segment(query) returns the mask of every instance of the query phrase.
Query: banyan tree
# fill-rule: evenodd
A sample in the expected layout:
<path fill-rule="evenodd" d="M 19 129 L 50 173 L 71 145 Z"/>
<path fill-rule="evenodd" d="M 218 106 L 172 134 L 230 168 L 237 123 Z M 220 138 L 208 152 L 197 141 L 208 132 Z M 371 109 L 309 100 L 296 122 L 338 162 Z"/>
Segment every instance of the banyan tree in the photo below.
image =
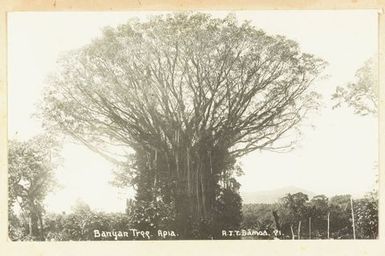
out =
<path fill-rule="evenodd" d="M 230 208 L 223 205 L 223 197 L 226 191 L 233 191 L 237 195 L 238 184 L 233 176 L 236 159 L 252 151 L 290 146 L 290 141 L 284 145 L 275 144 L 283 135 L 297 125 L 305 116 L 307 112 L 317 106 L 318 95 L 311 90 L 311 85 L 325 66 L 325 62 L 309 54 L 301 52 L 297 43 L 282 36 L 270 36 L 257 29 L 248 22 L 238 23 L 234 15 L 222 19 L 203 14 L 180 13 L 154 17 L 144 23 L 134 19 L 115 28 L 105 28 L 102 36 L 82 48 L 70 52 L 60 59 L 60 69 L 50 77 L 42 106 L 43 120 L 48 128 L 63 131 L 124 169 L 137 190 L 137 201 L 143 200 L 155 204 L 173 205 L 175 227 L 181 237 L 191 238 L 203 236 L 191 234 L 192 227 L 204 223 L 199 229 L 210 228 L 218 213 L 218 204 L 222 203 L 222 210 Z M 209 232 L 207 238 L 215 236 Z"/>

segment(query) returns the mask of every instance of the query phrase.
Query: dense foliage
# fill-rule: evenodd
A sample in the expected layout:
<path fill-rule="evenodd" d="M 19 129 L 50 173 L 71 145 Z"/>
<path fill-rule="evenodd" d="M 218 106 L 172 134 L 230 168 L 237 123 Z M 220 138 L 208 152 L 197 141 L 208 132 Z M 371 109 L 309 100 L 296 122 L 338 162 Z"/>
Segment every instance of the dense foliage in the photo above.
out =
<path fill-rule="evenodd" d="M 268 234 L 274 234 L 273 230 L 278 229 L 281 231 L 278 237 L 282 239 L 353 239 L 352 204 L 355 221 L 355 230 L 357 239 L 375 239 L 378 235 L 378 199 L 374 193 L 370 193 L 363 198 L 352 200 L 350 195 L 337 195 L 330 198 L 330 199 L 323 195 L 318 195 L 309 200 L 306 194 L 301 193 L 289 194 L 282 198 L 278 203 L 272 204 L 247 204 L 243 205 L 243 217 L 242 228 L 247 229 L 268 230 Z M 278 219 L 274 219 L 274 213 L 278 215 Z"/>
<path fill-rule="evenodd" d="M 229 190 L 223 192 L 220 202 L 221 207 L 235 206 L 230 209 L 219 208 L 216 234 L 222 234 L 222 231 L 239 231 L 239 236 L 228 236 L 216 235 L 213 239 L 353 239 L 352 215 L 350 195 L 339 195 L 328 198 L 323 195 L 314 196 L 310 201 L 304 193 L 288 194 L 275 204 L 244 204 L 241 208 L 239 195 L 235 194 Z M 92 211 L 89 206 L 81 202 L 77 202 L 70 213 L 53 214 L 49 213 L 44 215 L 43 222 L 44 237 L 31 237 L 28 230 L 29 224 L 24 212 L 14 216 L 10 224 L 10 239 L 17 240 L 76 241 L 85 240 L 134 240 L 181 239 L 181 236 L 159 236 L 159 230 L 173 230 L 173 212 L 164 212 L 168 207 L 159 205 L 154 206 L 148 205 L 135 206 L 136 201 L 129 201 L 126 213 L 108 213 Z M 376 239 L 378 235 L 378 203 L 376 194 L 370 193 L 363 198 L 353 200 L 353 212 L 355 220 L 356 239 Z M 194 232 L 202 232 L 206 230 L 207 234 L 212 233 L 203 222 L 201 227 L 195 227 Z M 133 230 L 148 231 L 148 236 L 135 236 Z M 128 236 L 119 236 L 119 232 L 127 232 Z M 234 200 L 237 202 L 225 204 L 225 200 Z M 169 216 L 169 220 L 161 220 L 162 216 Z M 101 233 L 110 232 L 108 236 Z M 170 227 L 166 225 L 160 223 L 169 223 Z M 238 215 L 239 220 L 233 218 Z M 235 223 L 241 223 L 238 227 Z M 142 219 L 147 221 L 137 221 Z"/>

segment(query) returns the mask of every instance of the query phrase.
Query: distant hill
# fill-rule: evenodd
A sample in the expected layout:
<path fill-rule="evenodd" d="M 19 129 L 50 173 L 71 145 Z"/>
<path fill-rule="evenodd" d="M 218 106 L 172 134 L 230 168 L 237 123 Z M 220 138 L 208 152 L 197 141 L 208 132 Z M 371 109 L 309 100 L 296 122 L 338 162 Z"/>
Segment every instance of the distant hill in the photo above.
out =
<path fill-rule="evenodd" d="M 277 202 L 280 198 L 284 197 L 286 194 L 291 193 L 291 194 L 301 192 L 309 196 L 309 200 L 310 199 L 317 194 L 310 191 L 296 187 L 292 186 L 288 186 L 290 187 L 285 187 L 278 189 L 262 191 L 250 192 L 241 193 L 242 198 L 244 204 L 255 203 L 264 203 L 269 204 Z"/>

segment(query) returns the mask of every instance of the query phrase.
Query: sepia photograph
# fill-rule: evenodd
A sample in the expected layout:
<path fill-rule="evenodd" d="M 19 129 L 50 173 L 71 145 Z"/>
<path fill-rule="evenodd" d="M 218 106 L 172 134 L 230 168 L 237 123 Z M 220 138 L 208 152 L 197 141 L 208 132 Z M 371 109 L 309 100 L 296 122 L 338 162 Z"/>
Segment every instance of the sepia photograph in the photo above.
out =
<path fill-rule="evenodd" d="M 379 209 L 378 62 L 378 12 L 372 9 L 362 10 L 181 11 L 73 12 L 11 12 L 7 13 L 8 145 L 8 240 L 13 241 L 46 241 L 191 240 L 347 240 L 378 239 Z"/>

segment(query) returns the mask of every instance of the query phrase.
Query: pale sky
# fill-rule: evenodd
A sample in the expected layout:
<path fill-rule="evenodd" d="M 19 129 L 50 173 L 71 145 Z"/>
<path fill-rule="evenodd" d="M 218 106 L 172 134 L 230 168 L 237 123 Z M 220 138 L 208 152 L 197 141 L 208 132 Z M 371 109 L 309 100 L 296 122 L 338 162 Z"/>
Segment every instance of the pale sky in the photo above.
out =
<path fill-rule="evenodd" d="M 245 175 L 239 178 L 241 185 L 241 193 L 295 186 L 320 194 L 330 195 L 348 193 L 358 196 L 373 189 L 377 172 L 377 118 L 356 116 L 352 113 L 351 109 L 343 108 L 332 110 L 330 98 L 336 87 L 345 84 L 353 79 L 355 72 L 365 61 L 377 52 L 377 12 L 373 10 L 359 11 L 272 11 L 236 12 L 237 19 L 247 19 L 269 34 L 281 34 L 300 43 L 302 51 L 317 55 L 330 63 L 325 72 L 329 77 L 314 84 L 314 88 L 323 95 L 323 105 L 320 111 L 305 122 L 301 139 L 296 149 L 289 153 L 255 152 L 241 159 Z M 64 52 L 83 46 L 100 34 L 100 29 L 108 25 L 114 26 L 126 22 L 128 18 L 133 17 L 144 19 L 155 12 L 47 12 L 43 13 L 18 12 L 8 14 L 8 106 L 9 138 L 27 139 L 42 132 L 40 122 L 30 116 L 37 110 L 35 105 L 41 96 L 45 79 L 50 72 L 54 71 L 57 58 Z M 133 195 L 132 191 L 117 189 L 108 183 L 112 178 L 112 165 L 82 146 L 65 143 L 61 154 L 63 161 L 55 173 L 62 187 L 54 193 L 49 194 L 46 201 L 48 211 L 68 211 L 77 199 L 85 200 L 93 209 L 109 211 L 125 211 L 125 199 Z M 226 12 L 215 12 L 214 16 L 224 16 Z"/>

